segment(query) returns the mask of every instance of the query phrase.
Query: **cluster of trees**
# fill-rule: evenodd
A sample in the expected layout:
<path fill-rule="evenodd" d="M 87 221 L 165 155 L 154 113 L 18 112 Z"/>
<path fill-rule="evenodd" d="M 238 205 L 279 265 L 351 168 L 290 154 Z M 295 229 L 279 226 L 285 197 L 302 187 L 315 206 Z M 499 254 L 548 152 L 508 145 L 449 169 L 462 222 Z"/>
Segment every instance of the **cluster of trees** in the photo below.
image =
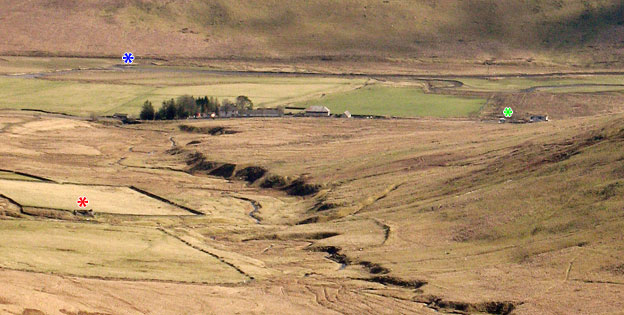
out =
<path fill-rule="evenodd" d="M 148 100 L 144 103 L 140 115 L 141 120 L 161 120 L 184 119 L 199 114 L 206 114 L 217 113 L 220 106 L 234 106 L 241 110 L 249 110 L 253 109 L 253 102 L 246 96 L 237 96 L 235 103 L 226 98 L 220 102 L 217 98 L 205 96 L 196 99 L 192 96 L 188 95 L 184 95 L 177 98 L 164 101 L 158 111 L 155 110 L 151 102 Z"/>

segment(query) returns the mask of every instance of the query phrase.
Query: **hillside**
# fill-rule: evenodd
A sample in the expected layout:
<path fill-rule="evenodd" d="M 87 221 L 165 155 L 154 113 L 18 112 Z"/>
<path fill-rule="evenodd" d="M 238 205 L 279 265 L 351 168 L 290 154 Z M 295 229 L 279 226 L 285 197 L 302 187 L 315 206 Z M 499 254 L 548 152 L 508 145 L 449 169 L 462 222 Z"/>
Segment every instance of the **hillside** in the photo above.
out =
<path fill-rule="evenodd" d="M 624 134 L 622 114 L 557 120 L 539 124 L 493 124 L 453 120 L 353 120 L 300 118 L 187 121 L 183 123 L 200 128 L 225 127 L 237 133 L 216 136 L 180 130 L 180 122 L 162 122 L 126 127 L 21 111 L 0 111 L 0 132 L 13 140 L 0 143 L 0 232 L 8 237 L 0 238 L 0 312 L 20 314 L 30 307 L 51 315 L 65 309 L 75 313 L 146 313 L 179 314 L 181 309 L 195 314 L 222 308 L 220 313 L 365 314 L 431 314 L 435 311 L 458 314 L 612 314 L 623 308 L 622 233 Z M 95 213 L 86 217 L 74 211 L 75 196 L 87 195 Z M 298 180 L 320 185 L 317 192 L 301 198 L 292 187 Z M 266 170 L 255 178 L 249 170 Z M 166 209 L 181 215 L 161 215 Z"/>
<path fill-rule="evenodd" d="M 368 60 L 390 59 L 395 60 L 413 59 L 428 62 L 441 58 L 467 60 L 505 59 L 517 62 L 552 62 L 602 66 L 623 61 L 624 8 L 620 0 L 587 1 L 583 0 L 475 0 L 461 1 L 439 0 L 342 0 L 282 1 L 166 0 L 29 0 L 20 2 L 0 0 L 0 37 L 4 39 L 0 44 L 0 54 L 91 56 L 117 56 L 129 50 L 141 57 L 262 58 L 290 59 L 294 58 Z"/>
<path fill-rule="evenodd" d="M 624 314 L 624 46 L 624 0 L 235 0 L 0 0 L 0 139 L 0 190 L 0 314 L 488 314 L 509 315 L 560 314 Z M 327 106 L 331 117 L 309 117 L 308 106 Z M 283 115 L 252 116 L 252 109 L 278 108 Z M 132 65 L 124 65 L 120 57 L 130 51 L 138 57 Z M 241 115 L 222 114 L 235 99 Z"/>

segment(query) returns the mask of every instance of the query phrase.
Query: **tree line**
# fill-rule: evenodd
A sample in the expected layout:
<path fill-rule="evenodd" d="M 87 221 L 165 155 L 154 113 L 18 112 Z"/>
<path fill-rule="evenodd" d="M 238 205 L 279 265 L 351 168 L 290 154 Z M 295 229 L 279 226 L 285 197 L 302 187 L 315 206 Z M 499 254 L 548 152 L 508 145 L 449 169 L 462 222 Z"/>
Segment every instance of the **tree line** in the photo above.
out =
<path fill-rule="evenodd" d="M 177 98 L 163 101 L 161 107 L 156 112 L 151 102 L 148 100 L 143 104 L 140 116 L 141 120 L 164 120 L 183 119 L 200 114 L 209 114 L 218 112 L 219 108 L 223 106 L 233 106 L 240 110 L 249 110 L 253 109 L 253 102 L 246 96 L 241 95 L 237 97 L 235 103 L 226 98 L 221 101 L 214 97 L 203 96 L 196 99 L 192 96 L 188 95 L 184 95 Z"/>

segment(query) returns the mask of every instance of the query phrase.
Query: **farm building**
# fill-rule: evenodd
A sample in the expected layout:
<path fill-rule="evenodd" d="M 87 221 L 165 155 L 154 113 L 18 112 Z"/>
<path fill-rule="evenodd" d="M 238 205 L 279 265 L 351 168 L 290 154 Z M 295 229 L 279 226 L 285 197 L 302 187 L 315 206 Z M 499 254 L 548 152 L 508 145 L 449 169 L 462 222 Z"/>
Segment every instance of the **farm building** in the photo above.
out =
<path fill-rule="evenodd" d="M 329 117 L 330 115 L 330 111 L 327 107 L 323 106 L 309 106 L 305 111 L 305 116 L 312 117 Z"/>
<path fill-rule="evenodd" d="M 260 109 L 250 110 L 245 110 L 239 113 L 241 117 L 282 117 L 283 115 L 283 111 L 277 108 L 258 108 Z"/>
<path fill-rule="evenodd" d="M 114 113 L 112 117 L 115 118 L 122 120 L 127 120 L 128 118 L 128 114 L 122 113 Z"/>
<path fill-rule="evenodd" d="M 352 115 L 351 114 L 348 110 L 346 111 L 342 114 L 342 117 L 347 118 L 352 118 Z"/>
<path fill-rule="evenodd" d="M 219 107 L 218 112 L 218 116 L 222 118 L 237 117 L 239 114 L 238 108 L 232 105 L 227 105 Z"/>

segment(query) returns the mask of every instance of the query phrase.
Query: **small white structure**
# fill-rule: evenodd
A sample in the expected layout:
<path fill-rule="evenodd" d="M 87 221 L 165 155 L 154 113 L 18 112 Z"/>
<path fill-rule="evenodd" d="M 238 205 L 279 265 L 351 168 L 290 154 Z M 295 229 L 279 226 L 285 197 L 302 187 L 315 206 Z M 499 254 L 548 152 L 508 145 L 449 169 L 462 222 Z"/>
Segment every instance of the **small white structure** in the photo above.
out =
<path fill-rule="evenodd" d="M 343 117 L 348 118 L 352 118 L 352 115 L 351 114 L 348 110 L 343 113 Z"/>

